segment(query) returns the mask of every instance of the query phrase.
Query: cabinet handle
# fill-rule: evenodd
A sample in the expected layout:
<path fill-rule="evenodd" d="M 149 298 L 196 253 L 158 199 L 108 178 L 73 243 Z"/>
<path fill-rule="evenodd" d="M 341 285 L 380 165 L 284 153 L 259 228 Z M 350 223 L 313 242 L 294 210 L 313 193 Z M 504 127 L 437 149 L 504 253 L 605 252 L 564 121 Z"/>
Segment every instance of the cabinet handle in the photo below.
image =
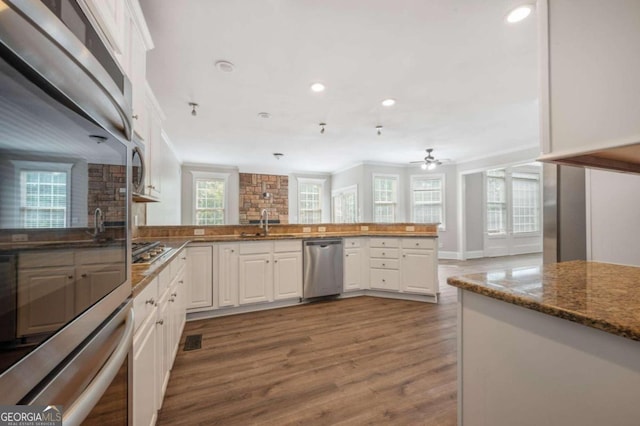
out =
<path fill-rule="evenodd" d="M 349 257 L 349 254 L 346 254 L 346 257 Z"/>
<path fill-rule="evenodd" d="M 155 302 L 153 298 L 150 299 L 145 301 L 145 304 L 150 304 L 155 305 Z"/>
<path fill-rule="evenodd" d="M 134 114 L 136 115 L 132 115 L 132 119 L 138 120 L 139 117 L 138 114 Z"/>
<path fill-rule="evenodd" d="M 382 282 L 386 282 L 386 280 L 384 279 L 382 279 Z"/>
<path fill-rule="evenodd" d="M 161 325 L 165 324 L 164 323 L 164 320 L 162 319 L 158 321 L 156 321 L 156 324 Z"/>
<path fill-rule="evenodd" d="M 146 186 L 151 189 L 155 189 L 154 190 L 156 189 L 155 186 L 151 185 Z"/>
<path fill-rule="evenodd" d="M 267 265 L 269 262 L 269 260 L 266 260 Z"/>
<path fill-rule="evenodd" d="M 176 299 L 173 298 L 169 299 L 169 302 L 173 302 L 172 303 L 176 301 L 174 300 Z"/>
<path fill-rule="evenodd" d="M 274 260 L 274 263 L 277 263 L 278 261 L 279 260 Z"/>
<path fill-rule="evenodd" d="M 385 267 L 387 265 L 383 263 L 382 266 Z"/>
<path fill-rule="evenodd" d="M 73 279 L 73 277 L 74 276 L 70 275 L 68 277 L 69 280 Z"/>
<path fill-rule="evenodd" d="M 81 274 L 82 279 L 83 278 L 86 278 L 88 276 L 85 272 L 84 274 Z"/>
<path fill-rule="evenodd" d="M 232 248 L 231 253 L 234 253 L 234 250 Z"/>
<path fill-rule="evenodd" d="M 177 282 L 180 284 L 183 284 L 184 282 L 185 281 L 181 280 Z"/>
<path fill-rule="evenodd" d="M 406 258 L 406 254 L 403 254 L 403 257 Z"/>
<path fill-rule="evenodd" d="M 384 252 L 382 252 L 383 257 L 386 253 Z"/>
<path fill-rule="evenodd" d="M 184 260 L 188 259 L 185 257 L 180 258 L 183 260 Z"/>
<path fill-rule="evenodd" d="M 170 295 L 173 297 L 177 297 L 177 292 L 175 292 Z"/>
<path fill-rule="evenodd" d="M 416 243 L 416 246 L 419 246 L 419 243 Z"/>

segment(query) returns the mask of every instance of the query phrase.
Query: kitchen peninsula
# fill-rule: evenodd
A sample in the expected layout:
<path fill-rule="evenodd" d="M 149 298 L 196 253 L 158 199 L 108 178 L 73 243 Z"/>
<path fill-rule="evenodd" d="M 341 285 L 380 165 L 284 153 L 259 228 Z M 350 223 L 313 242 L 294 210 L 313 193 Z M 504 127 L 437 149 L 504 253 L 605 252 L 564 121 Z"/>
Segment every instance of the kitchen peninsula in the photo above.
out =
<path fill-rule="evenodd" d="M 635 425 L 640 417 L 637 393 L 640 383 L 640 268 L 595 262 L 573 261 L 535 267 L 493 271 L 448 279 L 449 284 L 458 287 L 458 425 Z"/>

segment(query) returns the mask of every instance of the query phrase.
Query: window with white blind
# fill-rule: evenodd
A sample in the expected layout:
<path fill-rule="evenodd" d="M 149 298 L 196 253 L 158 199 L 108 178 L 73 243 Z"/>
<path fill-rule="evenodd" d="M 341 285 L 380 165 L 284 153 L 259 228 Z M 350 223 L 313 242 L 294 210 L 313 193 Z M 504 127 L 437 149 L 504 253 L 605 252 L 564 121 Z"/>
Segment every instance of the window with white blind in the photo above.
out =
<path fill-rule="evenodd" d="M 69 208 L 70 203 L 69 197 L 70 165 L 60 165 L 51 170 L 20 170 L 20 181 L 21 195 L 20 210 L 24 228 L 64 228 L 68 226 Z"/>
<path fill-rule="evenodd" d="M 411 186 L 412 222 L 419 223 L 439 223 L 439 229 L 445 230 L 444 216 L 444 175 L 415 175 L 411 177 Z"/>
<path fill-rule="evenodd" d="M 334 223 L 354 223 L 358 222 L 358 213 L 357 185 L 353 185 L 353 186 L 332 191 L 332 202 L 333 210 L 332 214 Z"/>
<path fill-rule="evenodd" d="M 514 172 L 512 175 L 512 225 L 514 234 L 536 232 L 540 231 L 540 178 L 538 173 L 528 173 Z"/>
<path fill-rule="evenodd" d="M 507 231 L 507 205 L 506 182 L 506 173 L 504 169 L 499 169 L 495 170 L 490 170 L 486 172 L 486 210 L 487 232 L 490 234 L 505 234 Z"/>
<path fill-rule="evenodd" d="M 398 185 L 398 175 L 373 175 L 373 221 L 377 223 L 391 223 L 396 221 L 397 211 Z"/>
<path fill-rule="evenodd" d="M 322 223 L 322 190 L 323 182 L 321 181 L 307 180 L 299 179 L 298 184 L 298 201 L 299 209 L 298 214 L 299 223 L 303 224 Z"/>
<path fill-rule="evenodd" d="M 206 174 L 194 174 L 193 188 L 194 210 L 194 225 L 220 225 L 225 223 L 225 212 L 227 185 L 227 177 L 223 174 Z"/>

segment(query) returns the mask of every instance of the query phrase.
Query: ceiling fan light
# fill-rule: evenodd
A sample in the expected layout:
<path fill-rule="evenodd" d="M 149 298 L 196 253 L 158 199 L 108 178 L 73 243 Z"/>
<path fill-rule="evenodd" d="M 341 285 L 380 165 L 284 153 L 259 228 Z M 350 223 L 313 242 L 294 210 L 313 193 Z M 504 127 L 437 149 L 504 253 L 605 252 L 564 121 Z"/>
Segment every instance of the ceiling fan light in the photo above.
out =
<path fill-rule="evenodd" d="M 434 162 L 427 164 L 427 170 L 434 170 L 437 166 L 438 165 Z"/>
<path fill-rule="evenodd" d="M 426 170 L 428 166 L 427 165 L 426 163 L 422 163 L 420 166 L 422 170 Z"/>
<path fill-rule="evenodd" d="M 533 6 L 529 4 L 525 4 L 527 5 L 522 5 L 512 10 L 506 17 L 506 21 L 511 24 L 519 22 L 525 19 L 530 15 L 533 10 Z"/>

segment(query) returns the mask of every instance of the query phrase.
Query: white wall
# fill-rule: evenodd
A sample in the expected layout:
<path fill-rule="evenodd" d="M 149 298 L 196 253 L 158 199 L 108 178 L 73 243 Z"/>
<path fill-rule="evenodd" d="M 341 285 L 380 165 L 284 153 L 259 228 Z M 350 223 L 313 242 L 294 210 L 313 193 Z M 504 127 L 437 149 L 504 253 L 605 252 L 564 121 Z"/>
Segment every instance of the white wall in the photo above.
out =
<path fill-rule="evenodd" d="M 182 195 L 182 225 L 193 225 L 193 208 L 194 204 L 193 195 L 193 182 L 194 172 L 215 173 L 228 174 L 227 189 L 227 200 L 226 210 L 227 224 L 239 224 L 239 172 L 237 167 L 232 167 L 212 165 L 194 164 L 183 164 L 182 169 L 181 189 Z"/>
<path fill-rule="evenodd" d="M 289 175 L 288 197 L 289 207 L 289 223 L 298 223 L 298 214 L 299 210 L 298 197 L 298 185 L 299 179 L 309 179 L 318 180 L 323 182 L 322 191 L 322 223 L 331 223 L 331 199 L 332 177 L 330 174 L 308 174 L 296 173 Z"/>
<path fill-rule="evenodd" d="M 640 176 L 615 172 L 588 169 L 586 173 L 587 209 L 587 256 L 589 260 L 612 263 L 640 266 Z"/>

